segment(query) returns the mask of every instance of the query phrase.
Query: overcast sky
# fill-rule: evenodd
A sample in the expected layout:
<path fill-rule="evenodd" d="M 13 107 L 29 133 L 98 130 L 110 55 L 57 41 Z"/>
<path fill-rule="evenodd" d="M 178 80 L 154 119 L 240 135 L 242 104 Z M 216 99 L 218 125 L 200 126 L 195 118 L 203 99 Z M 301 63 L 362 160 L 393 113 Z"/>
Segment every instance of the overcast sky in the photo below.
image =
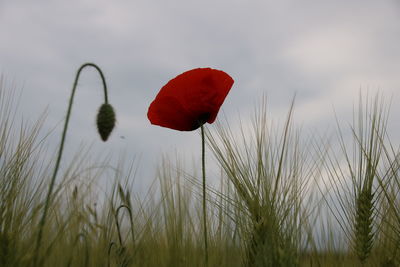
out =
<path fill-rule="evenodd" d="M 63 120 L 76 69 L 85 62 L 95 62 L 104 71 L 108 85 L 110 103 L 116 108 L 118 124 L 109 142 L 103 144 L 97 136 L 95 125 L 96 112 L 103 99 L 100 78 L 89 68 L 81 75 L 67 139 L 67 154 L 76 151 L 81 142 L 93 143 L 95 151 L 107 151 L 117 155 L 125 150 L 128 159 L 138 155 L 146 174 L 150 173 L 160 161 L 162 153 L 197 159 L 200 153 L 200 138 L 198 132 L 181 132 L 150 125 L 146 115 L 150 103 L 163 85 L 170 79 L 187 70 L 199 67 L 210 67 L 224 70 L 236 81 L 221 109 L 234 125 L 239 113 L 244 123 L 248 122 L 256 103 L 266 93 L 271 117 L 278 121 L 283 119 L 294 93 L 297 93 L 295 121 L 309 129 L 323 129 L 334 124 L 333 107 L 342 119 L 350 121 L 352 106 L 357 99 L 359 90 L 372 92 L 379 90 L 392 101 L 391 128 L 399 136 L 400 94 L 400 5 L 398 1 L 344 1 L 324 1 L 210 0 L 194 1 L 162 0 L 118 1 L 94 0 L 46 1 L 0 0 L 0 71 L 11 85 L 23 89 L 21 112 L 27 120 L 32 120 L 47 107 L 49 113 L 44 130 L 50 129 Z M 55 147 L 62 129 L 60 124 L 51 140 Z M 136 179 L 148 179 L 147 175 Z"/>

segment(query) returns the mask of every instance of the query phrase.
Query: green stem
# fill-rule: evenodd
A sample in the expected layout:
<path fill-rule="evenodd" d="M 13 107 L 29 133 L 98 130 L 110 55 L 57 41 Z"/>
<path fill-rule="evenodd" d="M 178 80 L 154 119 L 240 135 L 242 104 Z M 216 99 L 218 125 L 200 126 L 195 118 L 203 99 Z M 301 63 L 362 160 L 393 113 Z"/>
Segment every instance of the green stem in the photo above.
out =
<path fill-rule="evenodd" d="M 63 150 L 64 146 L 67 129 L 73 102 L 74 97 L 77 85 L 81 71 L 86 67 L 93 67 L 97 70 L 101 77 L 103 83 L 105 103 L 108 104 L 107 88 L 104 76 L 100 68 L 96 65 L 92 63 L 85 63 L 78 69 L 73 86 L 71 96 L 69 102 L 66 119 L 65 120 L 64 128 L 62 134 L 61 141 L 55 166 L 53 174 L 50 182 L 48 191 L 43 212 L 41 219 L 39 223 L 39 230 L 37 238 L 33 262 L 33 266 L 37 267 L 39 255 L 39 251 L 42 239 L 43 233 L 43 229 L 46 222 L 46 219 L 54 186 L 62 155 Z"/>
<path fill-rule="evenodd" d="M 203 192 L 203 218 L 204 234 L 204 238 L 205 258 L 205 266 L 208 266 L 208 247 L 207 228 L 207 224 L 206 195 L 206 184 L 205 163 L 205 142 L 204 131 L 204 127 L 205 126 L 201 125 L 202 149 L 202 172 Z"/>
<path fill-rule="evenodd" d="M 110 261 L 111 250 L 113 246 L 116 246 L 116 243 L 115 242 L 111 242 L 109 245 L 108 250 L 108 257 L 107 266 L 110 267 L 110 263 L 111 259 Z"/>
<path fill-rule="evenodd" d="M 133 217 L 132 212 L 130 207 L 124 204 L 122 204 L 117 208 L 115 217 L 118 230 L 119 230 L 119 223 L 118 218 L 119 212 L 121 208 L 125 208 L 128 211 L 130 223 L 131 225 L 131 235 L 133 247 L 135 244 L 135 237 L 134 232 Z M 119 238 L 120 244 L 122 247 L 122 238 Z"/>

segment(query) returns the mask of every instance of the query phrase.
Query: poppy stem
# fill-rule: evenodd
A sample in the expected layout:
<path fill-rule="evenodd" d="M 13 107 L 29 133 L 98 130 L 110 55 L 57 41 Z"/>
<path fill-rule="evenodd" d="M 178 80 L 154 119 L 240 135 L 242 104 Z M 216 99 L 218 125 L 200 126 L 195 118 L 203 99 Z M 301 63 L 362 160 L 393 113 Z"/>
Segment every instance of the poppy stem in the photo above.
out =
<path fill-rule="evenodd" d="M 100 68 L 96 65 L 92 63 L 85 63 L 78 69 L 73 86 L 72 91 L 70 98 L 66 117 L 60 145 L 53 174 L 51 178 L 47 195 L 42 216 L 39 225 L 39 230 L 37 238 L 33 262 L 34 267 L 38 266 L 39 251 L 42 239 L 43 233 L 43 229 L 46 222 L 46 219 L 51 200 L 53 190 L 63 151 L 68 125 L 72 107 L 73 101 L 79 78 L 81 71 L 86 67 L 93 67 L 97 70 L 101 77 L 103 85 L 104 93 L 104 100 L 106 104 L 108 103 L 107 88 L 104 76 Z M 43 265 L 41 262 L 39 265 Z"/>
<path fill-rule="evenodd" d="M 208 266 L 208 248 L 207 227 L 207 219 L 206 198 L 206 184 L 205 163 L 205 144 L 204 127 L 202 123 L 201 127 L 202 147 L 202 173 L 203 193 L 203 217 L 204 237 L 205 258 L 205 266 Z"/>

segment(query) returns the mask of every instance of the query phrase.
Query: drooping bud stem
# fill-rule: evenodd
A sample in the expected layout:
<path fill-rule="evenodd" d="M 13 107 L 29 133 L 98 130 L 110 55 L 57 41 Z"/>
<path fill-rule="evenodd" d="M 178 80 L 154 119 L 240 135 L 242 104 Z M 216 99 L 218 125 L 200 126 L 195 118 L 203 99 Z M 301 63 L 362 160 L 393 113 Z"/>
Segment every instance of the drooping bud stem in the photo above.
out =
<path fill-rule="evenodd" d="M 35 252 L 34 253 L 33 266 L 36 267 L 39 265 L 42 266 L 44 262 L 38 262 L 39 258 L 39 251 L 41 243 L 43 233 L 43 229 L 46 221 L 46 218 L 52 197 L 52 193 L 60 163 L 62 155 L 65 139 L 69 121 L 70 116 L 75 93 L 80 75 L 82 70 L 86 67 L 92 67 L 96 69 L 100 76 L 102 81 L 104 92 L 104 105 L 108 105 L 106 113 L 109 114 L 105 117 L 110 117 L 110 106 L 112 111 L 113 123 L 115 125 L 115 114 L 112 108 L 108 103 L 107 87 L 104 76 L 100 68 L 96 65 L 92 63 L 85 63 L 78 69 L 73 86 L 70 98 L 66 117 L 64 127 L 62 134 L 61 141 L 55 166 L 54 171 L 52 177 L 50 181 L 49 187 L 41 219 L 39 223 L 39 230 L 36 242 Z M 110 130 L 111 123 L 107 123 L 107 127 L 104 125 L 103 129 L 107 128 L 108 133 L 106 139 L 107 139 L 113 127 Z M 102 139 L 104 140 L 102 133 L 101 135 Z"/>

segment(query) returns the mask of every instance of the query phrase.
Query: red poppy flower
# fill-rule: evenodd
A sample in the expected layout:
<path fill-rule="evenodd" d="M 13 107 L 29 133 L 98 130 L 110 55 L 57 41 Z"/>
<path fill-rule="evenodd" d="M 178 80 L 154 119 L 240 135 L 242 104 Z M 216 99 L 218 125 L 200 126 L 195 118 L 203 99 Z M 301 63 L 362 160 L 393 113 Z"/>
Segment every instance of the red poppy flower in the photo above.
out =
<path fill-rule="evenodd" d="M 147 115 L 151 123 L 160 126 L 182 131 L 191 131 L 196 129 L 206 122 L 211 123 L 215 121 L 218 112 L 234 82 L 232 78 L 226 73 L 222 71 L 209 68 L 198 68 L 183 73 L 168 82 L 160 91 L 154 100 L 150 105 Z"/>

